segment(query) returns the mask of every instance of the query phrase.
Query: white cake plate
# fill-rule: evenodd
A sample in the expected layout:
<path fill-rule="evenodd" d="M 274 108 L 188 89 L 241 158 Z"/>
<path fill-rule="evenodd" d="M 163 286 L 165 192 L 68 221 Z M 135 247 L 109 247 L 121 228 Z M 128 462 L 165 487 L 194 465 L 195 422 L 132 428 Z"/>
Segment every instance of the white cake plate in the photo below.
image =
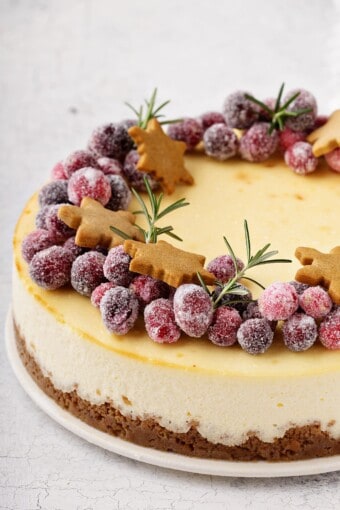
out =
<path fill-rule="evenodd" d="M 8 357 L 13 370 L 20 384 L 35 403 L 56 422 L 83 439 L 91 443 L 114 453 L 142 462 L 166 468 L 200 474 L 236 477 L 276 477 L 310 475 L 331 472 L 340 470 L 340 455 L 316 459 L 286 462 L 247 461 L 249 462 L 204 459 L 189 457 L 169 452 L 164 452 L 134 444 L 100 431 L 86 424 L 57 405 L 55 401 L 46 395 L 37 385 L 26 370 L 17 351 L 11 309 L 7 316 L 5 331 L 6 343 Z"/>

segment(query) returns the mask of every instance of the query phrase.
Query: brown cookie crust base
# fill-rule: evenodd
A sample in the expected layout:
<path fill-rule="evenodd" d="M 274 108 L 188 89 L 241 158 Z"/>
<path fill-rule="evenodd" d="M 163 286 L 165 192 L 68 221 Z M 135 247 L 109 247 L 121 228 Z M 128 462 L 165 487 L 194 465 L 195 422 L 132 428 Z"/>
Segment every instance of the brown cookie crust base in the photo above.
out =
<path fill-rule="evenodd" d="M 189 456 L 229 460 L 251 461 L 255 460 L 278 461 L 298 460 L 340 454 L 340 440 L 333 439 L 327 432 L 322 431 L 318 423 L 289 429 L 282 438 L 277 438 L 271 443 L 267 443 L 252 435 L 240 446 L 227 446 L 220 444 L 214 444 L 203 438 L 193 424 L 188 433 L 177 433 L 167 430 L 152 419 L 141 420 L 123 416 L 118 409 L 114 408 L 111 403 L 95 405 L 79 397 L 75 390 L 69 393 L 65 393 L 55 388 L 49 378 L 44 376 L 39 366 L 26 348 L 26 344 L 14 322 L 18 352 L 26 369 L 41 389 L 59 405 L 86 423 L 100 430 L 139 445 Z"/>

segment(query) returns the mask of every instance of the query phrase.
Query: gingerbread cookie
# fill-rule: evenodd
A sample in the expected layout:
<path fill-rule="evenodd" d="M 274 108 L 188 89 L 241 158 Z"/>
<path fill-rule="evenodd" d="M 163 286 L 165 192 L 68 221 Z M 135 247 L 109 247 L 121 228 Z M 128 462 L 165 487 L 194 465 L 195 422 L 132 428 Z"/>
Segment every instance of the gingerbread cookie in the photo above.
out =
<path fill-rule="evenodd" d="M 340 245 L 331 250 L 329 254 L 324 254 L 313 248 L 299 247 L 294 254 L 305 267 L 298 270 L 295 277 L 297 281 L 311 285 L 316 285 L 320 284 L 327 288 L 330 296 L 335 304 L 340 305 Z"/>
<path fill-rule="evenodd" d="M 326 154 L 330 152 L 334 149 L 340 146 L 340 110 L 335 110 L 330 116 L 326 124 L 315 130 L 307 136 L 307 141 L 313 144 L 313 153 L 315 157 L 319 157 Z"/>

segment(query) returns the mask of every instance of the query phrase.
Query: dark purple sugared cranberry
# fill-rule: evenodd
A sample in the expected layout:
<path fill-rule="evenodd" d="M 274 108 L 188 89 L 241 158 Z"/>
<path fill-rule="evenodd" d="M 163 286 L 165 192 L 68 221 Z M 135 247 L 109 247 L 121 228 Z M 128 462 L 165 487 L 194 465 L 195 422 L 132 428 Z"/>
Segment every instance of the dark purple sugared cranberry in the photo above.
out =
<path fill-rule="evenodd" d="M 169 286 L 164 282 L 147 275 L 140 274 L 134 278 L 129 287 L 135 294 L 138 299 L 140 303 L 141 308 L 143 308 L 152 301 L 161 298 L 167 298 L 169 294 Z"/>
<path fill-rule="evenodd" d="M 35 219 L 35 226 L 39 229 L 43 229 L 47 230 L 46 222 L 46 218 L 49 208 L 54 206 L 48 205 L 44 206 L 38 211 L 38 212 Z"/>
<path fill-rule="evenodd" d="M 283 340 L 287 348 L 292 351 L 297 352 L 304 351 L 310 348 L 316 340 L 318 332 L 317 329 L 317 325 L 314 318 L 303 313 L 295 313 L 284 322 L 282 329 Z"/>
<path fill-rule="evenodd" d="M 124 287 L 117 286 L 106 291 L 101 300 L 100 305 L 101 316 L 105 326 L 109 331 L 118 335 L 124 335 L 133 327 L 138 316 L 139 310 L 139 303 L 132 291 Z"/>
<path fill-rule="evenodd" d="M 159 183 L 149 175 L 137 169 L 137 164 L 139 160 L 139 155 L 137 150 L 131 150 L 127 155 L 124 162 L 123 169 L 124 174 L 128 181 L 131 187 L 138 191 L 146 191 L 144 180 L 145 176 L 149 183 L 152 190 L 153 191 L 157 190 L 159 186 Z"/>
<path fill-rule="evenodd" d="M 93 290 L 91 296 L 91 301 L 92 305 L 98 308 L 100 307 L 100 303 L 103 297 L 107 291 L 115 287 L 115 286 L 116 285 L 111 282 L 106 282 L 102 283 Z"/>
<path fill-rule="evenodd" d="M 72 265 L 71 274 L 71 286 L 79 293 L 86 296 L 90 296 L 94 289 L 102 283 L 105 279 L 103 271 L 103 267 L 106 257 L 102 254 L 96 251 L 89 251 L 77 257 Z"/>
<path fill-rule="evenodd" d="M 127 209 L 130 203 L 131 199 L 131 192 L 123 177 L 119 175 L 107 175 L 111 188 L 111 196 L 110 200 L 106 203 L 106 208 L 112 210 L 112 211 L 125 210 Z"/>
<path fill-rule="evenodd" d="M 194 149 L 197 145 L 203 138 L 203 129 L 201 124 L 198 120 L 191 118 L 187 118 L 180 122 L 171 124 L 168 126 L 168 130 L 167 132 L 168 136 L 174 140 L 179 141 L 186 143 L 187 149 L 190 150 Z"/>
<path fill-rule="evenodd" d="M 235 277 L 236 273 L 235 268 L 232 257 L 229 255 L 222 255 L 215 258 L 209 262 L 207 266 L 207 270 L 213 274 L 219 282 L 226 283 L 231 279 Z M 244 267 L 244 263 L 237 257 L 237 269 L 241 271 Z"/>
<path fill-rule="evenodd" d="M 56 244 L 54 238 L 47 230 L 43 229 L 37 229 L 37 230 L 30 232 L 24 239 L 22 243 L 22 254 L 25 261 L 29 263 L 32 259 L 36 253 L 52 246 Z"/>
<path fill-rule="evenodd" d="M 86 150 L 77 150 L 70 154 L 64 161 L 64 168 L 67 178 L 70 178 L 73 173 L 82 168 L 92 167 L 96 168 L 97 164 L 96 165 L 96 160 L 94 156 L 90 151 Z"/>
<path fill-rule="evenodd" d="M 205 131 L 203 138 L 204 148 L 207 155 L 220 160 L 225 160 L 230 158 L 236 155 L 238 151 L 239 143 L 238 139 L 236 135 L 232 129 L 228 127 L 224 124 L 214 124 Z"/>
<path fill-rule="evenodd" d="M 128 286 L 132 280 L 135 274 L 129 270 L 129 266 L 131 261 L 131 257 L 124 250 L 122 244 L 111 249 L 108 253 L 104 266 L 104 274 L 107 279 L 112 282 L 116 285 L 123 286 Z"/>
<path fill-rule="evenodd" d="M 66 249 L 67 249 L 72 252 L 75 258 L 76 258 L 81 255 L 86 251 L 86 249 L 77 245 L 75 242 L 75 236 L 71 236 L 63 243 L 63 247 Z"/>
<path fill-rule="evenodd" d="M 317 167 L 319 159 L 314 156 L 312 149 L 312 145 L 307 142 L 300 141 L 302 142 L 297 142 L 289 147 L 284 154 L 284 159 L 286 164 L 296 173 L 300 175 L 305 175 L 315 171 Z"/>
<path fill-rule="evenodd" d="M 176 323 L 172 304 L 168 299 L 160 298 L 151 302 L 145 307 L 144 314 L 145 328 L 150 338 L 157 343 L 172 343 L 178 341 L 182 332 Z"/>
<path fill-rule="evenodd" d="M 256 318 L 252 319 L 249 319 L 242 323 L 237 332 L 237 339 L 242 349 L 251 354 L 255 355 L 264 353 L 271 345 L 273 340 L 274 334 L 267 320 L 265 319 Z"/>
<path fill-rule="evenodd" d="M 55 180 L 44 185 L 41 189 L 39 193 L 39 204 L 41 208 L 48 205 L 53 205 L 68 202 L 68 191 L 67 193 L 68 182 L 65 180 Z"/>
<path fill-rule="evenodd" d="M 173 302 L 176 322 L 185 333 L 190 336 L 199 338 L 204 334 L 211 323 L 213 318 L 213 308 L 211 300 L 207 292 L 200 286 L 193 284 L 183 284 L 176 289 Z"/>
<path fill-rule="evenodd" d="M 257 318 L 261 319 L 265 318 L 261 315 L 257 301 L 250 301 L 244 311 L 242 313 L 242 317 L 244 321 L 250 319 Z M 275 331 L 277 325 L 277 321 L 268 321 L 269 324 L 273 332 L 274 331 Z"/>
<path fill-rule="evenodd" d="M 269 158 L 276 150 L 278 143 L 278 136 L 276 130 L 269 134 L 269 124 L 264 122 L 259 122 L 254 124 L 245 132 L 240 141 L 239 151 L 242 158 L 254 162 L 260 162 Z"/>
<path fill-rule="evenodd" d="M 295 289 L 298 295 L 301 295 L 308 287 L 309 289 L 309 285 L 307 284 L 296 281 L 290 281 L 289 284 L 293 286 Z"/>
<path fill-rule="evenodd" d="M 259 109 L 256 104 L 249 100 L 244 97 L 248 93 L 244 91 L 236 91 L 228 96 L 225 101 L 223 108 L 223 112 L 227 125 L 232 128 L 244 129 L 248 128 L 258 120 L 259 114 Z"/>
<path fill-rule="evenodd" d="M 95 129 L 92 134 L 88 146 L 89 149 L 97 158 L 102 157 L 107 157 L 117 159 L 122 162 L 128 152 L 134 147 L 134 143 L 128 133 L 125 122 L 117 124 L 109 123 Z"/>
<path fill-rule="evenodd" d="M 90 167 L 89 167 L 78 170 L 72 174 L 68 182 L 68 197 L 69 201 L 76 205 L 79 205 L 84 197 L 89 197 L 98 201 L 105 206 L 111 197 L 111 187 L 107 176 L 104 175 L 102 171 Z"/>
<path fill-rule="evenodd" d="M 242 319 L 239 313 L 236 309 L 226 306 L 221 306 L 215 310 L 212 322 L 208 328 L 207 333 L 209 340 L 213 343 L 220 346 L 231 346 L 237 341 L 237 331 L 242 323 Z"/>
<path fill-rule="evenodd" d="M 48 290 L 54 290 L 63 286 L 69 283 L 71 268 L 74 258 L 73 254 L 68 250 L 60 246 L 52 246 L 35 254 L 30 263 L 29 268 L 29 274 L 33 281 L 38 285 Z"/>
<path fill-rule="evenodd" d="M 46 214 L 46 218 L 45 220 L 47 229 L 54 238 L 59 242 L 63 242 L 69 237 L 74 236 L 75 230 L 71 228 L 62 221 L 58 216 L 58 211 L 60 207 L 65 204 L 55 204 L 57 205 L 50 206 Z"/>
<path fill-rule="evenodd" d="M 311 108 L 310 112 L 301 114 L 296 117 L 292 117 L 288 118 L 285 125 L 294 131 L 303 131 L 308 130 L 314 127 L 315 122 L 317 114 L 317 105 L 315 97 L 308 91 L 303 89 L 295 89 L 288 92 L 285 97 L 283 101 L 284 103 L 290 99 L 294 95 L 298 92 L 300 92 L 296 99 L 288 106 L 288 112 L 295 112 L 298 110 L 307 109 Z"/>
<path fill-rule="evenodd" d="M 203 114 L 202 114 L 198 120 L 200 121 L 204 132 L 210 127 L 215 124 L 226 124 L 226 121 L 224 115 L 219 112 L 211 111 Z"/>

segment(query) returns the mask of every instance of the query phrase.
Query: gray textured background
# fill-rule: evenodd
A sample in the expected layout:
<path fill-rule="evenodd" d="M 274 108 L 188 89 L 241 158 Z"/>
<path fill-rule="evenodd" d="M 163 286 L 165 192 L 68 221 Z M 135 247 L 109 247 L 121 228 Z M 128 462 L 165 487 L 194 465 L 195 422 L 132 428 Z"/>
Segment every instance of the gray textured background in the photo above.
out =
<path fill-rule="evenodd" d="M 219 109 L 226 94 L 238 88 L 248 89 L 262 96 L 273 95 L 284 79 L 288 88 L 303 86 L 314 92 L 319 101 L 321 111 L 327 113 L 340 104 L 339 85 L 340 81 L 339 2 L 326 0 L 193 1 L 81 0 L 0 0 L 0 175 L 1 239 L 0 263 L 1 279 L 0 307 L 2 323 L 10 301 L 11 259 L 11 237 L 15 222 L 26 199 L 47 179 L 52 165 L 71 151 L 84 146 L 93 127 L 108 120 L 119 120 L 129 115 L 123 100 L 137 104 L 157 85 L 162 99 L 173 99 L 167 110 L 168 116 L 197 115 L 208 109 Z M 256 509 L 335 509 L 340 507 L 340 473 L 308 477 L 266 480 L 226 479 L 180 473 L 145 465 L 116 456 L 86 443 L 61 428 L 46 416 L 31 402 L 17 382 L 8 364 L 2 341 L 0 364 L 0 509 L 143 509 L 214 510 L 251 508 Z"/>

